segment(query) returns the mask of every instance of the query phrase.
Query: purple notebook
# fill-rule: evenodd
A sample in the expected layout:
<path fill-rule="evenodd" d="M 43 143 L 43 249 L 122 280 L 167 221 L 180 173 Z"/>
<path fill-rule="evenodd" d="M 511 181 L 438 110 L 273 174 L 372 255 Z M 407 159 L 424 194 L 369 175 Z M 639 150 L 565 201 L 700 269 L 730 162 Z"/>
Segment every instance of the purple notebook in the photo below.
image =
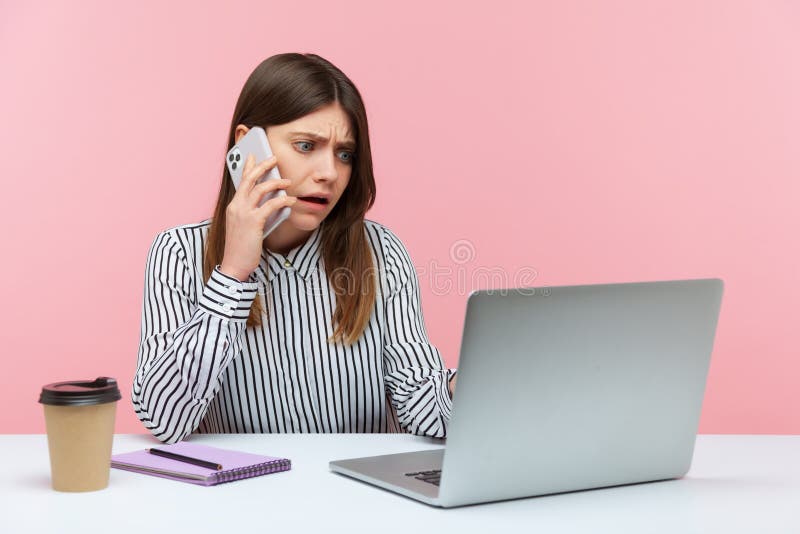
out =
<path fill-rule="evenodd" d="M 222 465 L 222 470 L 216 470 L 154 455 L 144 450 L 119 454 L 111 456 L 111 467 L 186 482 L 207 486 L 288 470 L 292 467 L 289 459 L 261 455 L 219 448 L 188 442 L 180 442 L 172 445 L 158 445 L 158 449 L 198 459 L 214 462 Z"/>

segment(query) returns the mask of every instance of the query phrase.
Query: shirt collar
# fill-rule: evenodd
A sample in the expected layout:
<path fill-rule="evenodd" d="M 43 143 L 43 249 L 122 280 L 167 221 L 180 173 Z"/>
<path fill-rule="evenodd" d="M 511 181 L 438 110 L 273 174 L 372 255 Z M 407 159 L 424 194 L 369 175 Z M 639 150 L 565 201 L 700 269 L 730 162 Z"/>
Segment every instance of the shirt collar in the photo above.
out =
<path fill-rule="evenodd" d="M 262 249 L 261 260 L 259 267 L 269 283 L 282 271 L 296 271 L 299 276 L 306 279 L 317 269 L 321 255 L 321 224 L 313 231 L 305 242 L 288 251 L 285 255 L 272 251 Z"/>

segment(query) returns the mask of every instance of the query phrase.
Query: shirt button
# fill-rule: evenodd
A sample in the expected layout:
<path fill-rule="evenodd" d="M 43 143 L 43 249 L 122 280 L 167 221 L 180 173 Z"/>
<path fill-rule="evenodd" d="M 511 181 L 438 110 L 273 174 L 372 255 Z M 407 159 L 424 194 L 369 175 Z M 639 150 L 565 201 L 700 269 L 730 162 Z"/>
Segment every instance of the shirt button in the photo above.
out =
<path fill-rule="evenodd" d="M 291 267 L 292 265 L 290 261 L 288 260 L 287 259 L 284 263 L 285 266 L 287 267 Z"/>
<path fill-rule="evenodd" d="M 228 293 L 233 296 L 238 296 L 238 292 L 237 292 L 236 288 L 232 287 L 228 287 Z"/>
<path fill-rule="evenodd" d="M 230 304 L 225 303 L 225 304 L 222 305 L 222 309 L 226 312 L 230 313 L 232 310 L 232 308 Z"/>

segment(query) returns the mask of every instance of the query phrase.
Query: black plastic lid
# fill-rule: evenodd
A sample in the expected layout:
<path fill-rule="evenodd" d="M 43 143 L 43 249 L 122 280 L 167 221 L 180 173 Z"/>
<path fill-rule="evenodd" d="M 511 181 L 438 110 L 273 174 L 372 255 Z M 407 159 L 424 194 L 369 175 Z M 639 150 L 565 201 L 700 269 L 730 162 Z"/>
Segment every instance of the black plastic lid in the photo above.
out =
<path fill-rule="evenodd" d="M 92 381 L 69 381 L 53 383 L 43 386 L 39 401 L 43 404 L 65 406 L 79 406 L 101 404 L 116 401 L 122 398 L 115 379 L 108 377 L 99 377 Z"/>

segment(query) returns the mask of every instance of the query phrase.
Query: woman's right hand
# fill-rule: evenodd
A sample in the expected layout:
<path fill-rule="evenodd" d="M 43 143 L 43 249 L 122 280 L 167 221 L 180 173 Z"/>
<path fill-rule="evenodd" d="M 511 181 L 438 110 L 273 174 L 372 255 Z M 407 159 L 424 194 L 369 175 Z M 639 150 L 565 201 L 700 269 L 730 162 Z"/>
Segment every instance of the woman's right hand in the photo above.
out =
<path fill-rule="evenodd" d="M 256 185 L 257 180 L 278 163 L 275 156 L 256 165 L 254 156 L 250 153 L 245 161 L 241 182 L 233 198 L 226 209 L 225 249 L 220 267 L 220 271 L 241 281 L 246 281 L 259 264 L 263 245 L 263 233 L 266 220 L 275 212 L 286 206 L 292 206 L 297 200 L 295 196 L 277 196 L 257 207 L 263 196 L 269 192 L 288 187 L 292 181 L 285 179 L 276 180 L 270 179 Z"/>

